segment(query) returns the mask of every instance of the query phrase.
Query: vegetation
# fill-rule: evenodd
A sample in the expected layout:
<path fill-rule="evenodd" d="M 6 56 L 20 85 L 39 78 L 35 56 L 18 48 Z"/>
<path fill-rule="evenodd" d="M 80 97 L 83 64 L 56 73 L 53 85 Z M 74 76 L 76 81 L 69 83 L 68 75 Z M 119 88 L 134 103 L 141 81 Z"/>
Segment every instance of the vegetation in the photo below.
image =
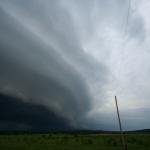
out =
<path fill-rule="evenodd" d="M 21 134 L 7 135 L 1 134 L 0 137 L 0 149 L 3 150 L 121 150 L 120 137 L 118 134 Z M 128 134 L 127 136 L 126 134 L 126 139 L 128 147 L 128 150 L 150 150 L 150 134 Z"/>

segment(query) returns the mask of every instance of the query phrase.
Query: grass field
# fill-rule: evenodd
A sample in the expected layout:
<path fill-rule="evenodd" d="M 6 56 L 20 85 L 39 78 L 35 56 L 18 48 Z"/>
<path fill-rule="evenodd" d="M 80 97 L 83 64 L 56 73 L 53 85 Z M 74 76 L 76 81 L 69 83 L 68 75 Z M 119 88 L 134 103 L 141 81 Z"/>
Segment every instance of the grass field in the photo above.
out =
<path fill-rule="evenodd" d="M 115 134 L 111 135 L 106 134 L 104 135 L 99 134 L 101 135 L 75 134 L 17 134 L 15 135 L 0 135 L 0 150 L 121 150 L 120 141 L 120 136 Z M 128 147 L 128 150 L 150 150 L 150 134 L 128 134 L 130 135 L 126 135 L 126 139 Z"/>

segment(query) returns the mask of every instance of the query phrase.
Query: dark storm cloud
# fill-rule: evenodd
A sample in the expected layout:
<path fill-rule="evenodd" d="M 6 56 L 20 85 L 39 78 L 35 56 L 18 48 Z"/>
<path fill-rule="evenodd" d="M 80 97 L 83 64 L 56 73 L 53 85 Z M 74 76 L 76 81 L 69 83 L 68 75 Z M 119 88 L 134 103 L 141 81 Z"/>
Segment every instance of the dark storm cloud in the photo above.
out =
<path fill-rule="evenodd" d="M 7 92 L 7 88 L 10 93 L 12 89 L 12 94 L 18 94 L 15 92 L 21 93 L 28 98 L 33 98 L 36 104 L 37 98 L 41 99 L 42 103 L 54 106 L 58 107 L 58 110 L 64 109 L 68 113 L 72 113 L 70 115 L 76 115 L 80 112 L 85 112 L 89 107 L 89 95 L 86 93 L 84 85 L 79 77 L 73 71 L 71 67 L 66 63 L 64 61 L 53 49 L 49 47 L 49 49 L 44 46 L 42 46 L 42 42 L 39 40 L 33 40 L 34 36 L 33 37 L 29 36 L 30 35 L 29 31 L 25 31 L 25 29 L 21 27 L 21 33 L 18 31 L 20 27 L 15 21 L 11 21 L 11 26 L 7 21 L 6 25 L 3 19 L 3 24 L 1 24 L 1 32 L 8 31 L 9 29 L 8 35 L 1 35 L 4 39 L 1 39 L 1 53 L 0 57 L 1 65 L 1 73 L 0 77 L 1 83 L 1 89 Z M 1 20 L 6 17 L 9 22 L 12 18 L 9 19 L 5 13 L 1 11 Z M 50 51 L 50 53 L 44 52 L 45 49 Z M 46 97 L 48 101 L 43 102 Z M 16 32 L 14 27 L 17 27 Z M 85 107 L 82 108 L 83 104 Z M 71 110 L 74 109 L 74 111 Z"/>
<path fill-rule="evenodd" d="M 93 59 L 83 51 L 74 29 L 72 22 L 70 19 L 69 14 L 64 9 L 60 9 L 59 5 L 54 2 L 50 13 L 53 18 L 48 22 L 41 12 L 39 14 L 39 10 L 29 5 L 23 7 L 29 10 L 24 13 L 30 15 L 29 19 L 33 20 L 33 30 L 27 20 L 22 21 L 4 8 L 1 8 L 0 13 L 1 22 L 0 27 L 0 71 L 1 69 L 0 80 L 1 85 L 0 88 L 2 92 L 20 97 L 27 102 L 41 104 L 45 106 L 49 109 L 60 114 L 71 121 L 72 126 L 80 127 L 84 126 L 87 113 L 92 109 L 91 96 L 88 86 L 89 82 L 93 76 L 101 76 L 103 85 L 106 75 L 104 75 L 105 69 L 102 65 L 98 66 L 96 61 Z M 41 30 L 47 30 L 43 33 L 49 38 L 48 43 L 39 30 L 39 35 L 34 31 L 34 27 L 36 30 L 36 25 L 42 27 Z M 64 16 L 57 17 L 57 15 L 54 11 L 59 10 L 59 14 Z M 70 25 L 65 23 L 70 22 Z M 19 5 L 19 1 L 16 5 Z M 39 21 L 36 19 L 42 19 Z M 99 70 L 97 74 L 96 70 Z"/>
<path fill-rule="evenodd" d="M 37 104 L 32 104 L 27 102 L 23 102 L 23 101 L 17 98 L 8 96 L 3 94 L 0 94 L 0 111 L 1 109 L 0 118 L 0 131 L 22 130 L 25 131 L 48 131 L 61 130 L 72 129 L 69 123 L 69 121 L 55 113 L 49 110 L 45 107 Z"/>

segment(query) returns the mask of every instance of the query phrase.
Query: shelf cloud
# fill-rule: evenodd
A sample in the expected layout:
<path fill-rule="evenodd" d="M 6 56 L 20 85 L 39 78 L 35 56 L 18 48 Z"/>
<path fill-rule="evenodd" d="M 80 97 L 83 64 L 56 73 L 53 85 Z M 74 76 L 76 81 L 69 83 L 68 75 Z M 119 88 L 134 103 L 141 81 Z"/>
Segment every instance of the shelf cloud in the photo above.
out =
<path fill-rule="evenodd" d="M 75 128 L 115 130 L 118 128 L 114 103 L 114 96 L 118 95 L 120 107 L 122 111 L 122 119 L 127 122 L 131 121 L 123 128 L 130 129 L 148 128 L 148 121 L 143 120 L 143 125 L 136 125 L 139 120 L 137 112 L 143 112 L 143 117 L 148 108 L 150 95 L 149 94 L 149 69 L 150 65 L 149 60 L 150 55 L 148 42 L 149 38 L 150 24 L 148 20 L 149 5 L 146 1 L 140 2 L 132 2 L 127 27 L 126 23 L 129 1 L 119 0 L 105 0 L 107 1 L 97 0 L 90 1 L 82 0 L 25 0 L 6 0 L 0 2 L 0 93 L 4 94 L 1 99 L 1 104 L 6 95 L 8 100 L 6 110 L 1 109 L 0 113 L 6 111 L 13 102 L 12 113 L 14 108 L 14 115 L 19 106 L 21 107 L 20 112 L 25 111 L 28 117 L 30 112 L 31 114 L 28 120 L 23 114 L 19 116 L 18 120 L 7 116 L 4 112 L 0 117 L 0 129 L 7 125 L 8 129 L 13 123 L 14 128 L 20 126 L 23 128 L 37 129 L 42 130 L 44 125 L 40 126 L 43 117 L 40 117 L 36 127 L 31 121 L 35 114 L 37 118 L 40 113 L 46 118 L 45 126 L 52 124 L 60 129 L 61 124 L 63 128 Z M 130 111 L 133 115 L 134 123 L 129 116 Z M 32 108 L 28 111 L 32 106 L 36 112 L 32 112 Z M 125 29 L 127 34 L 124 35 Z M 6 116 L 7 120 L 3 121 Z M 25 121 L 22 121 L 24 117 Z"/>

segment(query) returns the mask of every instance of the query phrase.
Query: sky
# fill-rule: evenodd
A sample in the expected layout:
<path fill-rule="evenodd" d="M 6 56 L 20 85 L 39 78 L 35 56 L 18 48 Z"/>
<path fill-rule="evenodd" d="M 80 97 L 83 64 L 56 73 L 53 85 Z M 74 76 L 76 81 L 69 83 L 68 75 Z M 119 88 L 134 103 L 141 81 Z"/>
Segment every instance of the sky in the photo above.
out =
<path fill-rule="evenodd" d="M 150 79 L 150 47 L 149 43 L 150 39 L 150 22 L 149 18 L 150 10 L 150 2 L 145 0 L 75 0 L 2 0 L 0 2 L 0 94 L 0 100 L 2 109 L 0 109 L 0 130 L 17 129 L 23 130 L 30 129 L 50 129 L 50 127 L 58 129 L 88 129 L 115 130 L 119 129 L 115 105 L 115 95 L 117 96 L 123 128 L 125 130 L 133 130 L 150 128 L 150 121 L 149 117 L 150 109 Z M 37 118 L 35 122 L 33 118 Z"/>

